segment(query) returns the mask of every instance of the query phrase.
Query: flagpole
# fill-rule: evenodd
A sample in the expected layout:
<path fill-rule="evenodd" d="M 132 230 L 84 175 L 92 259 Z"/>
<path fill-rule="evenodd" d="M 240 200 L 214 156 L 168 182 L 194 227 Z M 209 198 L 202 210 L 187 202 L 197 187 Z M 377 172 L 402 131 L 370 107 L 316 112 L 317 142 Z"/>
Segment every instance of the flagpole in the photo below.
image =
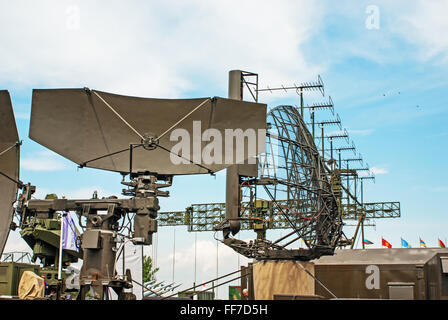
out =
<path fill-rule="evenodd" d="M 362 243 L 362 248 L 365 249 L 365 245 L 364 243 L 365 239 L 364 232 L 364 210 L 363 193 L 363 180 L 361 177 L 360 181 L 361 179 L 361 214 L 363 218 L 361 223 L 361 227 Z"/>
<path fill-rule="evenodd" d="M 175 243 L 176 240 L 175 235 L 175 230 L 176 230 L 174 226 L 173 231 L 173 263 L 172 278 L 172 282 L 174 282 L 175 268 L 175 252 L 176 254 Z"/>
<path fill-rule="evenodd" d="M 194 252 L 194 285 L 196 285 L 196 280 L 197 264 L 197 233 L 195 233 L 195 237 Z M 196 290 L 195 288 L 194 291 Z"/>
<path fill-rule="evenodd" d="M 61 214 L 60 231 L 60 241 L 59 246 L 58 265 L 58 280 L 61 280 L 62 269 L 62 265 L 63 243 L 63 233 L 64 217 L 65 213 L 64 212 Z"/>

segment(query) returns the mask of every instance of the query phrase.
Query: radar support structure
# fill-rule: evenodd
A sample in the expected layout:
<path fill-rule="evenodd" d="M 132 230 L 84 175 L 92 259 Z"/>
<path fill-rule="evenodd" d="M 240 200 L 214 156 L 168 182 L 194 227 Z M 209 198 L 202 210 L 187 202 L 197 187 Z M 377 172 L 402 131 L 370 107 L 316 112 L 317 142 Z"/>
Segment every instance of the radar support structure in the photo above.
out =
<path fill-rule="evenodd" d="M 131 174 L 131 181 L 121 183 L 129 187 L 123 190 L 123 194 L 132 197 L 128 199 L 119 199 L 113 196 L 108 198 L 75 200 L 63 199 L 37 200 L 31 199 L 36 187 L 29 185 L 25 185 L 23 190 L 19 197 L 18 211 L 21 217 L 21 224 L 25 224 L 28 220 L 33 218 L 46 219 L 52 216 L 56 211 L 75 211 L 79 219 L 79 223 L 85 230 L 81 237 L 79 244 L 83 251 L 83 264 L 80 275 L 80 292 L 77 299 L 84 300 L 88 292 L 92 289 L 94 299 L 109 299 L 107 288 L 112 288 L 121 300 L 132 300 L 136 298 L 132 293 L 124 292 L 124 288 L 132 288 L 133 284 L 132 276 L 129 269 L 123 276 L 118 275 L 115 268 L 116 261 L 121 253 L 121 248 L 117 249 L 117 237 L 120 231 L 119 221 L 127 214 L 134 214 L 134 230 L 132 236 L 127 240 L 139 245 L 152 245 L 152 234 L 157 231 L 157 212 L 160 208 L 157 196 L 169 196 L 168 191 L 159 191 L 159 188 L 170 187 L 172 180 L 172 176 L 159 176 L 155 173 L 145 172 Z M 159 179 L 164 179 L 165 183 L 158 184 Z"/>

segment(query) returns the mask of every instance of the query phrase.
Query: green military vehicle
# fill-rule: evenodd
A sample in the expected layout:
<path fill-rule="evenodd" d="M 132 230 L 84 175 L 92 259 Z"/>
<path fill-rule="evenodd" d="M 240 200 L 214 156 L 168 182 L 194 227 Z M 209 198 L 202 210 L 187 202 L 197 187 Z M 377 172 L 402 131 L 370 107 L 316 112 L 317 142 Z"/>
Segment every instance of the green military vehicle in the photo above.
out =
<path fill-rule="evenodd" d="M 59 248 L 60 242 L 61 218 L 39 219 L 31 216 L 24 224 L 20 232 L 21 236 L 34 252 L 29 263 L 17 262 L 12 256 L 4 255 L 5 262 L 0 262 L 0 295 L 12 296 L 16 296 L 19 282 L 24 271 L 32 271 L 44 278 L 46 285 L 46 293 L 50 296 L 54 296 L 59 298 L 60 293 L 67 289 L 72 290 L 76 289 L 76 285 L 66 285 L 65 280 L 62 284 L 58 279 Z M 62 256 L 62 267 L 65 268 L 69 267 L 71 263 L 76 263 L 82 256 L 82 249 L 79 247 L 79 252 L 70 250 L 64 250 Z M 61 276 L 63 280 L 68 279 L 73 282 L 73 273 L 62 272 Z M 58 198 L 53 195 L 47 195 L 46 199 Z M 38 258 L 41 265 L 35 264 Z M 80 236 L 79 230 L 75 229 L 76 233 Z"/>

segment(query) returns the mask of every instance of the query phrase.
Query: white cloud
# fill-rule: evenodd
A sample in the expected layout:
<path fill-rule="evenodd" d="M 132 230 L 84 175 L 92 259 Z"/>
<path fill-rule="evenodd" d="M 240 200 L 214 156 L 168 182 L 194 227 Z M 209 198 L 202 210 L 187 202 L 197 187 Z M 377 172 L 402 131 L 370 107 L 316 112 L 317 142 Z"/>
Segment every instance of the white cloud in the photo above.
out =
<path fill-rule="evenodd" d="M 29 120 L 30 118 L 30 114 L 25 112 L 15 112 L 14 115 L 15 115 L 15 119 L 18 120 Z"/>
<path fill-rule="evenodd" d="M 370 168 L 371 175 L 372 174 L 376 175 L 387 174 L 389 171 L 387 169 L 374 166 Z"/>
<path fill-rule="evenodd" d="M 448 186 L 437 186 L 433 188 L 432 188 L 434 192 L 444 193 L 448 193 Z"/>
<path fill-rule="evenodd" d="M 3 253 L 20 252 L 27 252 L 32 253 L 31 249 L 28 245 L 21 237 L 18 231 L 10 231 Z"/>
<path fill-rule="evenodd" d="M 9 49 L 0 51 L 1 82 L 12 83 L 18 86 L 49 87 L 84 86 L 132 95 L 169 97 L 178 96 L 187 90 L 206 90 L 203 82 L 211 82 L 210 87 L 226 88 L 228 70 L 236 68 L 258 72 L 262 77 L 261 81 L 269 80 L 269 85 L 312 79 L 321 71 L 319 66 L 309 64 L 300 50 L 301 45 L 311 36 L 322 20 L 323 12 L 320 4 L 294 1 L 276 3 L 252 1 L 239 2 L 234 0 L 221 3 L 191 0 L 187 1 L 141 2 L 108 1 L 107 11 L 101 1 L 47 1 L 40 3 L 22 1 L 1 3 L 0 20 L 3 26 L 15 26 L 0 28 L 0 39 Z M 79 27 L 72 23 L 79 11 Z"/>
<path fill-rule="evenodd" d="M 325 132 L 325 136 L 334 136 L 343 135 L 346 133 L 342 130 L 332 130 L 334 131 L 330 131 L 326 133 Z"/>
<path fill-rule="evenodd" d="M 54 171 L 65 170 L 70 168 L 68 164 L 57 155 L 50 151 L 41 151 L 35 153 L 30 156 L 25 157 L 21 158 L 21 168 L 26 170 L 33 171 Z"/>
<path fill-rule="evenodd" d="M 207 240 L 198 240 L 196 244 L 196 261 L 198 268 L 198 273 L 209 274 L 216 270 L 216 262 L 217 246 L 215 241 Z M 175 262 L 176 272 L 180 272 L 191 269 L 194 264 L 195 251 L 194 242 L 190 245 L 176 250 L 175 257 Z M 236 252 L 224 245 L 219 244 L 218 251 L 219 255 L 218 259 L 218 263 L 223 261 L 236 260 Z M 173 253 L 170 254 L 163 257 L 159 260 L 161 264 L 167 265 L 172 263 Z M 218 267 L 222 268 L 222 264 Z"/>
<path fill-rule="evenodd" d="M 448 29 L 448 20 L 443 13 L 448 11 L 448 2 L 444 0 L 425 1 L 420 0 L 412 2 L 412 6 L 407 1 L 395 9 L 400 13 L 395 21 L 391 25 L 392 30 L 399 34 L 411 43 L 418 45 L 420 49 L 418 52 L 420 58 L 426 60 L 437 57 L 444 63 L 448 63 L 448 37 L 446 36 Z"/>
<path fill-rule="evenodd" d="M 205 234 L 201 233 L 196 236 L 206 238 L 206 239 L 198 239 L 196 243 L 196 285 L 216 278 L 217 272 L 219 277 L 238 270 L 241 265 L 247 265 L 250 260 L 238 254 L 228 247 L 220 243 L 217 252 L 217 243 L 213 240 L 205 240 L 211 238 L 211 233 Z M 175 272 L 174 279 L 175 284 L 183 284 L 177 290 L 185 289 L 192 286 L 195 276 L 195 246 L 194 233 L 187 232 L 181 228 L 178 228 L 176 234 Z M 169 228 L 171 230 L 163 229 L 159 230 L 157 237 L 158 248 L 157 261 L 157 265 L 160 269 L 157 274 L 157 281 L 164 280 L 171 283 L 173 275 L 173 239 L 171 235 L 173 231 Z M 227 294 L 227 285 L 235 285 L 240 281 L 235 281 L 231 283 L 219 288 L 219 297 L 225 299 Z M 234 274 L 220 281 L 221 282 L 226 281 L 238 276 L 238 274 Z M 152 252 L 152 247 L 145 250 L 145 254 Z M 209 288 L 210 284 L 205 287 Z M 160 241 L 163 237 L 163 242 Z"/>
<path fill-rule="evenodd" d="M 365 136 L 369 135 L 374 132 L 374 129 L 360 129 L 356 130 L 351 129 L 347 130 L 349 134 L 356 135 Z"/>

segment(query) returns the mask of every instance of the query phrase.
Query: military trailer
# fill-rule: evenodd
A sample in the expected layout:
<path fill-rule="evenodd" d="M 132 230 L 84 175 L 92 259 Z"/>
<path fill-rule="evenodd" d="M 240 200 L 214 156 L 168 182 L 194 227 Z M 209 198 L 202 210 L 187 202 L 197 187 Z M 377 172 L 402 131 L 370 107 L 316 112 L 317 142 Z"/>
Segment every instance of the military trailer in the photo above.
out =
<path fill-rule="evenodd" d="M 314 261 L 314 274 L 317 279 L 339 298 L 389 299 L 428 300 L 448 300 L 448 249 L 424 248 L 392 248 L 390 249 L 336 250 L 334 256 L 326 256 Z M 333 298 L 329 292 L 321 285 L 315 282 L 315 295 L 329 298 Z"/>
<path fill-rule="evenodd" d="M 31 271 L 37 274 L 40 272 L 40 268 L 38 265 L 25 263 L 11 262 L 0 262 L 0 296 L 18 296 L 18 286 L 23 273 L 26 271 Z"/>

